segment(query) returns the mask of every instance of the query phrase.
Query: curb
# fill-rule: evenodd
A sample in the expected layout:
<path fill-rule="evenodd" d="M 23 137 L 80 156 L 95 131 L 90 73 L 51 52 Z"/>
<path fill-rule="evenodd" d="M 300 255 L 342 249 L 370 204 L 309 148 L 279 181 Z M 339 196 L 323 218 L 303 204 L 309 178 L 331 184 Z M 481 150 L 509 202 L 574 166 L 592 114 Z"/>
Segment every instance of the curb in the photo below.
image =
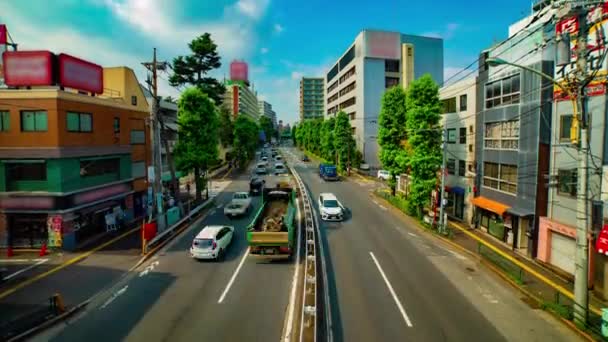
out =
<path fill-rule="evenodd" d="M 414 226 L 420 231 L 423 231 L 427 235 L 431 236 L 465 253 L 479 261 L 494 273 L 504 280 L 510 285 L 521 292 L 523 294 L 540 304 L 542 304 L 542 300 L 541 300 L 533 294 L 521 287 L 495 266 L 482 257 L 450 240 L 438 235 L 431 233 L 417 222 Z M 581 337 L 591 342 L 596 341 L 592 336 L 581 330 L 571 322 L 558 315 L 552 311 L 542 309 L 563 323 L 574 332 Z M 389 202 L 385 199 L 372 192 L 372 196 L 386 203 L 393 210 L 403 216 L 410 217 L 396 208 Z"/>
<path fill-rule="evenodd" d="M 79 304 L 67 311 L 47 321 L 18 335 L 10 339 L 6 342 L 13 342 L 22 341 L 29 337 L 30 337 L 62 321 L 67 319 L 79 311 L 85 308 L 89 304 L 90 300 L 88 300 Z"/>

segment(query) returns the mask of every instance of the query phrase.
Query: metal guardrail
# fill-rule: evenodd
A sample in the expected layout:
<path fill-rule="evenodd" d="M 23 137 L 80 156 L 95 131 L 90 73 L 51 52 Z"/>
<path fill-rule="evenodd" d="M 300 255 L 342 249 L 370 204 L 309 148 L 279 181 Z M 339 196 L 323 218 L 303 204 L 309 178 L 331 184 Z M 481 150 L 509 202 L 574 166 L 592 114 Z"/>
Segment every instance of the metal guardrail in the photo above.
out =
<path fill-rule="evenodd" d="M 305 249 L 304 268 L 302 304 L 299 341 L 317 341 L 317 339 L 324 341 L 332 341 L 331 334 L 331 324 L 328 293 L 326 289 L 327 277 L 322 244 L 320 237 L 319 227 L 316 213 L 312 205 L 312 201 L 304 184 L 296 170 L 288 165 L 288 167 L 295 179 L 300 192 L 304 211 L 305 241 L 306 248 Z"/>

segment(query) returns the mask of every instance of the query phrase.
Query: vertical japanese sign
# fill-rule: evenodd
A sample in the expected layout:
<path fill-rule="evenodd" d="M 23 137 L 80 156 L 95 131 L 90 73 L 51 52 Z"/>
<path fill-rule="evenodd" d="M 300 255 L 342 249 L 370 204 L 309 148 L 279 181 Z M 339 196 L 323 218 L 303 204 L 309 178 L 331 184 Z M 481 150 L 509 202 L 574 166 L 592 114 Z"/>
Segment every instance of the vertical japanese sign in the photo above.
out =
<path fill-rule="evenodd" d="M 586 17 L 586 24 L 589 28 L 587 39 L 587 49 L 590 53 L 587 57 L 588 70 L 595 75 L 585 89 L 586 96 L 596 96 L 606 94 L 606 77 L 608 74 L 608 60 L 604 56 L 606 45 L 606 39 L 605 35 L 608 31 L 608 2 L 589 11 Z M 576 69 L 577 52 L 576 54 L 577 44 L 576 36 L 578 33 L 580 25 L 577 17 L 570 17 L 559 21 L 556 25 L 556 35 L 566 34 L 570 36 L 570 62 L 562 67 L 557 67 L 555 71 L 555 79 L 562 83 L 566 84 L 565 77 Z M 560 101 L 568 100 L 568 97 L 559 86 L 554 85 L 554 101 Z"/>
<path fill-rule="evenodd" d="M 62 247 L 62 232 L 63 220 L 61 216 L 50 216 L 47 221 L 48 243 L 48 247 L 53 247 L 57 248 Z"/>

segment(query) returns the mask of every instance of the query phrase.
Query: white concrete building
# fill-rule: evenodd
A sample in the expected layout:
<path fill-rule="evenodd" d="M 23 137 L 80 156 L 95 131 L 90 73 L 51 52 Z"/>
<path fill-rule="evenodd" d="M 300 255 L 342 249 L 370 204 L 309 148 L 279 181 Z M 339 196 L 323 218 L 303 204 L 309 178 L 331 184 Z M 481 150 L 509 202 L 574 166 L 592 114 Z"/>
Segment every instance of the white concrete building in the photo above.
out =
<path fill-rule="evenodd" d="M 402 34 L 397 32 L 362 30 L 353 42 L 325 76 L 325 117 L 333 116 L 342 109 L 350 116 L 352 129 L 358 148 L 362 153 L 364 161 L 374 170 L 381 167 L 378 155 L 380 150 L 377 141 L 378 129 L 378 120 L 381 104 L 381 98 L 387 88 L 397 85 L 407 87 L 412 80 L 428 73 L 439 85 L 443 83 L 443 39 Z"/>
<path fill-rule="evenodd" d="M 277 127 L 277 125 L 276 112 L 272 109 L 272 105 L 269 103 L 265 101 L 259 100 L 261 101 L 258 101 L 259 114 L 260 118 L 261 116 L 265 116 L 269 117 L 272 121 L 275 128 Z"/>
<path fill-rule="evenodd" d="M 239 115 L 246 115 L 257 122 L 260 113 L 258 104 L 257 93 L 244 82 L 242 81 L 226 81 L 226 90 L 224 97 L 223 105 L 228 107 L 235 118 Z"/>
<path fill-rule="evenodd" d="M 447 129 L 447 155 L 446 159 L 448 172 L 446 179 L 446 192 L 448 203 L 445 208 L 448 215 L 453 218 L 471 224 L 473 217 L 473 207 L 470 202 L 474 196 L 473 189 L 476 175 L 475 156 L 475 123 L 477 82 L 475 78 L 468 78 L 440 89 L 440 98 L 443 103 L 443 113 L 441 121 L 442 126 Z"/>

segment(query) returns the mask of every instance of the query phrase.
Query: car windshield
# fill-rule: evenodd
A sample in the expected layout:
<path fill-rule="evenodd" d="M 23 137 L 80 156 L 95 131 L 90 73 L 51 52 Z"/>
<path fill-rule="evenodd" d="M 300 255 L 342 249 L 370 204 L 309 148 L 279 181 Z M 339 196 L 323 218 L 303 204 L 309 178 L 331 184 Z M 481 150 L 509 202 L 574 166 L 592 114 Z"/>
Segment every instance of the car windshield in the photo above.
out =
<path fill-rule="evenodd" d="M 327 208 L 334 208 L 339 207 L 338 202 L 337 200 L 326 200 L 323 202 L 323 206 Z"/>
<path fill-rule="evenodd" d="M 212 246 L 213 242 L 213 240 L 211 239 L 195 239 L 193 243 L 193 246 L 199 248 L 207 248 Z"/>
<path fill-rule="evenodd" d="M 238 193 L 234 195 L 234 198 L 237 199 L 246 199 L 248 197 L 247 194 L 242 193 Z"/>

